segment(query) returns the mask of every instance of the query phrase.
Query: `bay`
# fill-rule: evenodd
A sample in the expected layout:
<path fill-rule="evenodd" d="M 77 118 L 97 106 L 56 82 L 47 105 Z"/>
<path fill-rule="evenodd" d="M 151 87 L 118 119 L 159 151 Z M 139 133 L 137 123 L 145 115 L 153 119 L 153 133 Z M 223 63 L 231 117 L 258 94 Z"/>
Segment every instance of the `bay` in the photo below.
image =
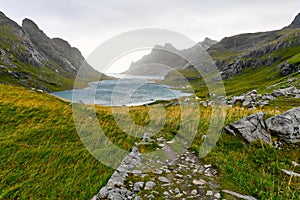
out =
<path fill-rule="evenodd" d="M 82 89 L 76 89 L 51 93 L 54 95 L 72 102 L 81 102 L 85 104 L 98 104 L 108 106 L 131 106 L 142 105 L 157 101 L 158 100 L 164 100 L 177 99 L 184 96 L 188 96 L 192 95 L 188 93 L 184 93 L 179 90 L 174 90 L 169 87 L 165 85 L 155 83 L 153 80 L 163 78 L 161 77 L 155 77 L 141 76 L 118 74 L 107 74 L 119 78 L 115 80 L 104 80 L 102 81 L 89 83 L 89 87 Z"/>

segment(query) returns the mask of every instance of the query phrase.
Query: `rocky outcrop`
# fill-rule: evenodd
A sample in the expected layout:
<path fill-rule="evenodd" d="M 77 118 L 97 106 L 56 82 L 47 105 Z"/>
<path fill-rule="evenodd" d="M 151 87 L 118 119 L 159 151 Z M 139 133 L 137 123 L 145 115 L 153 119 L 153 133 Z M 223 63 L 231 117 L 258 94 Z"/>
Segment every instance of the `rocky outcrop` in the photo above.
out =
<path fill-rule="evenodd" d="M 224 130 L 226 133 L 236 135 L 242 136 L 247 142 L 252 142 L 259 139 L 264 142 L 269 143 L 271 142 L 271 136 L 279 138 L 272 143 L 277 148 L 284 144 L 300 144 L 300 107 L 296 107 L 280 115 L 269 118 L 265 121 L 264 118 L 264 113 L 257 113 L 244 118 L 225 127 Z"/>
<path fill-rule="evenodd" d="M 259 94 L 256 90 L 252 90 L 244 94 L 242 94 L 238 96 L 234 96 L 225 98 L 224 96 L 220 96 L 216 98 L 225 105 L 225 104 L 229 106 L 230 107 L 232 107 L 236 105 L 245 107 L 250 109 L 254 109 L 257 107 L 263 107 L 269 105 L 269 101 L 273 100 L 281 96 L 300 98 L 300 90 L 298 90 L 295 86 L 291 85 L 290 87 L 287 87 L 275 90 L 274 89 L 272 93 Z M 205 107 L 209 106 L 213 106 L 214 101 L 209 100 L 205 100 L 207 101 L 198 101 L 199 105 L 201 105 Z M 267 89 L 271 89 L 273 87 L 278 87 L 278 85 L 271 85 L 273 86 L 268 86 Z M 298 80 L 296 79 L 291 79 L 287 82 Z M 282 82 L 279 84 L 283 84 L 286 82 Z"/>
<path fill-rule="evenodd" d="M 282 76 L 286 76 L 296 72 L 299 71 L 300 73 L 300 62 L 294 63 L 295 64 L 290 64 L 290 63 L 286 61 L 287 62 L 284 62 L 277 67 L 276 70 L 281 70 L 281 74 Z"/>
<path fill-rule="evenodd" d="M 261 112 L 262 113 L 257 113 L 244 118 L 225 127 L 224 130 L 228 133 L 235 135 L 238 135 L 245 139 L 248 142 L 252 142 L 258 140 L 262 140 L 263 142 L 270 143 L 271 141 L 271 137 L 269 133 L 267 131 L 266 125 L 264 121 L 264 116 L 265 114 Z"/>
<path fill-rule="evenodd" d="M 241 34 L 229 37 L 226 37 L 216 44 L 212 46 L 207 50 L 212 54 L 215 52 L 224 52 L 222 51 L 231 52 L 241 52 L 250 51 L 266 43 L 275 39 L 276 37 L 276 31 L 271 31 L 267 32 L 251 33 Z"/>
<path fill-rule="evenodd" d="M 51 39 L 41 30 L 39 28 L 32 20 L 26 18 L 26 19 L 23 20 L 22 25 L 23 30 L 27 33 L 35 48 L 36 49 L 40 52 L 42 52 L 43 56 L 47 57 L 52 60 L 53 60 L 59 64 L 72 73 L 76 73 L 80 66 L 84 60 L 80 52 L 76 52 L 76 54 L 72 55 L 73 51 L 74 52 L 72 48 L 67 42 L 57 38 L 53 40 Z"/>
<path fill-rule="evenodd" d="M 294 144 L 300 142 L 300 107 L 296 108 L 294 108 L 280 115 L 272 117 L 266 120 L 266 123 L 269 130 L 271 134 L 280 138 L 285 142 Z"/>
<path fill-rule="evenodd" d="M 284 41 L 280 41 L 273 44 L 269 44 L 264 46 L 245 53 L 239 56 L 232 61 L 227 64 L 224 62 L 226 66 L 218 66 L 221 70 L 221 75 L 223 79 L 227 79 L 232 77 L 238 74 L 242 73 L 245 68 L 256 68 L 264 66 L 270 66 L 282 58 L 279 56 L 266 56 L 276 51 L 288 48 L 294 46 L 300 45 L 300 40 L 290 41 L 289 39 Z M 275 69 L 281 69 L 281 75 L 286 76 L 299 70 L 299 63 L 291 64 L 284 62 Z M 219 77 L 217 80 L 221 78 Z"/>
<path fill-rule="evenodd" d="M 271 94 L 273 97 L 286 96 L 296 95 L 300 93 L 299 89 L 298 91 L 296 87 L 292 86 L 289 87 L 276 90 L 274 90 Z"/>
<path fill-rule="evenodd" d="M 283 62 L 279 66 L 282 76 L 286 76 L 299 70 L 299 63 L 291 64 L 286 64 L 287 58 L 281 56 L 283 50 L 289 51 L 288 48 L 300 46 L 299 32 L 290 29 L 300 28 L 300 12 L 296 17 L 292 24 L 285 28 L 280 30 L 236 35 L 231 37 L 227 37 L 223 39 L 218 43 L 209 48 L 208 51 L 211 56 L 216 59 L 216 63 L 222 74 L 214 79 L 217 81 L 222 78 L 227 79 L 243 72 L 245 68 L 257 69 L 258 67 L 267 66 L 271 66 L 279 62 Z M 299 52 L 295 51 L 296 55 Z M 224 56 L 219 56 L 224 54 Z"/>

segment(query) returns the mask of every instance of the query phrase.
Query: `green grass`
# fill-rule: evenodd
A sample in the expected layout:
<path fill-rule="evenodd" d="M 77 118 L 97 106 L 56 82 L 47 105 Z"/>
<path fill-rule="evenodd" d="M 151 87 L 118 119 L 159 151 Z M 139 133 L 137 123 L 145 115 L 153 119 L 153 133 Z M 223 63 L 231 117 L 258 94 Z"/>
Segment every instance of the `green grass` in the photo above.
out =
<path fill-rule="evenodd" d="M 50 95 L 29 91 L 25 89 L 0 84 L 0 149 L 1 153 L 0 162 L 0 199 L 88 199 L 97 193 L 101 186 L 105 185 L 113 170 L 100 163 L 85 148 L 76 131 L 72 117 L 72 109 L 69 103 L 58 99 Z M 288 187 L 287 184 L 289 177 L 280 172 L 280 168 L 289 169 L 293 160 L 299 163 L 299 148 L 293 148 L 277 151 L 273 148 L 259 143 L 247 144 L 241 139 L 226 135 L 221 135 L 217 144 L 209 155 L 203 160 L 207 163 L 212 164 L 220 171 L 219 181 L 224 188 L 229 189 L 264 199 L 298 199 L 300 186 L 299 179 L 294 178 Z M 99 123 L 108 139 L 121 148 L 129 151 L 135 143 L 141 139 L 129 135 L 115 123 L 112 108 L 99 106 L 95 106 Z M 181 108 L 177 106 L 167 106 L 166 111 L 166 123 L 153 137 L 163 137 L 170 140 L 177 134 L 180 127 Z M 156 109 L 155 104 L 154 107 L 141 106 L 129 108 L 130 120 L 141 126 L 135 127 L 125 120 L 125 129 L 133 133 L 143 133 L 143 126 L 148 125 L 150 121 L 149 109 Z M 202 107 L 199 111 L 200 120 L 197 134 L 190 149 L 198 151 L 203 141 L 202 135 L 206 134 L 212 114 L 211 109 Z M 260 110 L 250 110 L 238 107 L 227 109 L 226 125 Z M 283 112 L 285 108 L 281 107 L 276 109 L 270 107 L 262 110 L 270 116 Z M 158 147 L 156 143 L 139 147 L 141 152 L 148 152 Z M 122 116 L 126 110 L 123 106 L 113 111 Z M 158 126 L 162 121 L 163 115 L 153 119 Z M 92 111 L 94 106 L 81 106 L 85 109 Z M 195 113 L 195 110 L 185 109 L 187 113 Z M 84 118 L 82 122 L 86 122 L 89 118 Z M 105 149 L 100 150 L 105 153 Z M 189 135 L 190 131 L 185 132 Z"/>
<path fill-rule="evenodd" d="M 276 150 L 271 146 L 258 141 L 254 143 L 249 144 L 237 137 L 222 133 L 216 145 L 208 155 L 202 160 L 207 164 L 211 164 L 218 169 L 219 173 L 218 181 L 221 183 L 222 188 L 232 190 L 244 194 L 253 196 L 259 199 L 293 199 L 298 200 L 300 193 L 300 179 L 296 177 L 293 178 L 289 185 L 290 177 L 281 171 L 282 168 L 289 170 L 292 169 L 292 161 L 300 162 L 299 158 L 300 152 L 299 145 L 298 147 L 288 146 L 281 150 Z M 225 126 L 246 116 L 260 111 L 264 111 L 268 117 L 279 114 L 287 109 L 287 107 L 280 107 L 276 109 L 270 107 L 259 110 L 250 111 L 246 109 L 238 107 L 233 107 L 232 109 L 228 109 L 225 122 Z M 192 150 L 199 152 L 203 140 L 200 136 L 206 133 L 209 122 L 206 116 L 201 119 L 201 127 L 191 147 Z M 295 171 L 300 173 L 300 167 Z"/>
<path fill-rule="evenodd" d="M 274 199 L 299 199 L 300 193 L 300 180 L 296 177 L 293 178 L 290 185 L 289 184 L 290 177 L 282 172 L 281 171 L 282 168 L 290 170 L 292 169 L 291 161 L 299 162 L 299 156 L 300 152 L 299 147 L 291 147 L 280 150 L 275 150 L 273 147 L 257 142 L 250 145 L 240 141 L 240 140 L 233 136 L 226 135 L 222 135 L 218 142 L 217 146 L 213 150 L 204 160 L 206 163 L 212 163 L 220 171 L 219 180 L 224 188 L 230 188 L 231 190 L 254 196 L 259 199 L 267 199 L 265 200 Z M 297 169 L 298 173 L 300 170 Z"/>
<path fill-rule="evenodd" d="M 90 155 L 80 140 L 76 132 L 72 117 L 71 107 L 67 103 L 48 95 L 29 92 L 25 89 L 17 88 L 0 84 L 0 150 L 1 154 L 0 161 L 0 199 L 76 199 L 88 199 L 92 197 L 106 181 L 114 170 L 103 165 Z"/>
<path fill-rule="evenodd" d="M 291 64 L 295 64 L 300 62 L 300 53 L 297 54 L 289 59 L 289 63 Z"/>

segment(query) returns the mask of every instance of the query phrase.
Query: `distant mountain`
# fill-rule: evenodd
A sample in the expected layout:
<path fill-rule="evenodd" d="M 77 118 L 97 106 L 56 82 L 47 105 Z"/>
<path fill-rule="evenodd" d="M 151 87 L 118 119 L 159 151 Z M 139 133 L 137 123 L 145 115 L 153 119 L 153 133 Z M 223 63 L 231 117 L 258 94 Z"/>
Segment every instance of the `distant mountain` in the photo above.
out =
<path fill-rule="evenodd" d="M 176 49 L 172 44 L 167 43 L 163 46 L 157 45 L 153 48 L 150 54 L 143 56 L 140 60 L 131 63 L 129 70 L 125 72 L 126 74 L 143 75 L 166 75 L 170 70 L 177 69 L 183 69 L 187 65 L 192 64 L 188 62 L 196 62 L 201 56 L 202 51 L 207 49 L 211 46 L 217 43 L 217 41 L 212 40 L 206 37 L 205 40 L 192 47 L 187 49 L 181 50 Z"/>
<path fill-rule="evenodd" d="M 200 42 L 200 45 L 206 50 L 210 48 L 212 46 L 218 43 L 218 41 L 210 39 L 210 38 L 207 37 L 203 40 L 205 41 Z"/>
<path fill-rule="evenodd" d="M 0 83 L 23 86 L 29 88 L 34 88 L 41 89 L 48 92 L 69 89 L 73 87 L 74 81 L 81 65 L 84 64 L 83 70 L 80 70 L 80 74 L 78 76 L 82 87 L 86 86 L 88 82 L 97 81 L 100 77 L 103 79 L 108 79 L 110 78 L 98 72 L 88 65 L 78 49 L 70 46 L 68 42 L 59 38 L 50 39 L 34 22 L 29 19 L 24 19 L 21 26 L 0 12 Z"/>

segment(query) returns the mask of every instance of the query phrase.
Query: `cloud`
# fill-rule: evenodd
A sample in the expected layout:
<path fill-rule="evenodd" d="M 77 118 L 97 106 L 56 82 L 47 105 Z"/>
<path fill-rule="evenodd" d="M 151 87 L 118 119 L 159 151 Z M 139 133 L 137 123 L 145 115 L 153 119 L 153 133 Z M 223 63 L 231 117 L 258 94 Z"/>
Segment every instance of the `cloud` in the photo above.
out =
<path fill-rule="evenodd" d="M 300 0 L 291 0 L 283 2 L 282 0 L 251 0 L 253 1 L 213 0 L 209 1 L 203 0 L 166 0 L 162 1 L 148 0 L 129 0 L 125 1 L 119 0 L 102 1 L 96 0 L 79 1 L 65 0 L 54 0 L 50 1 L 30 0 L 25 1 L 13 0 L 1 0 L 0 8 L 5 14 L 19 23 L 23 18 L 28 17 L 35 21 L 42 30 L 51 37 L 60 37 L 66 39 L 74 46 L 78 47 L 86 57 L 95 48 L 104 41 L 117 34 L 134 29 L 149 27 L 170 29 L 186 35 L 197 41 L 201 41 L 205 37 L 220 40 L 224 37 L 241 33 L 263 31 L 279 29 L 289 24 L 300 10 Z"/>

